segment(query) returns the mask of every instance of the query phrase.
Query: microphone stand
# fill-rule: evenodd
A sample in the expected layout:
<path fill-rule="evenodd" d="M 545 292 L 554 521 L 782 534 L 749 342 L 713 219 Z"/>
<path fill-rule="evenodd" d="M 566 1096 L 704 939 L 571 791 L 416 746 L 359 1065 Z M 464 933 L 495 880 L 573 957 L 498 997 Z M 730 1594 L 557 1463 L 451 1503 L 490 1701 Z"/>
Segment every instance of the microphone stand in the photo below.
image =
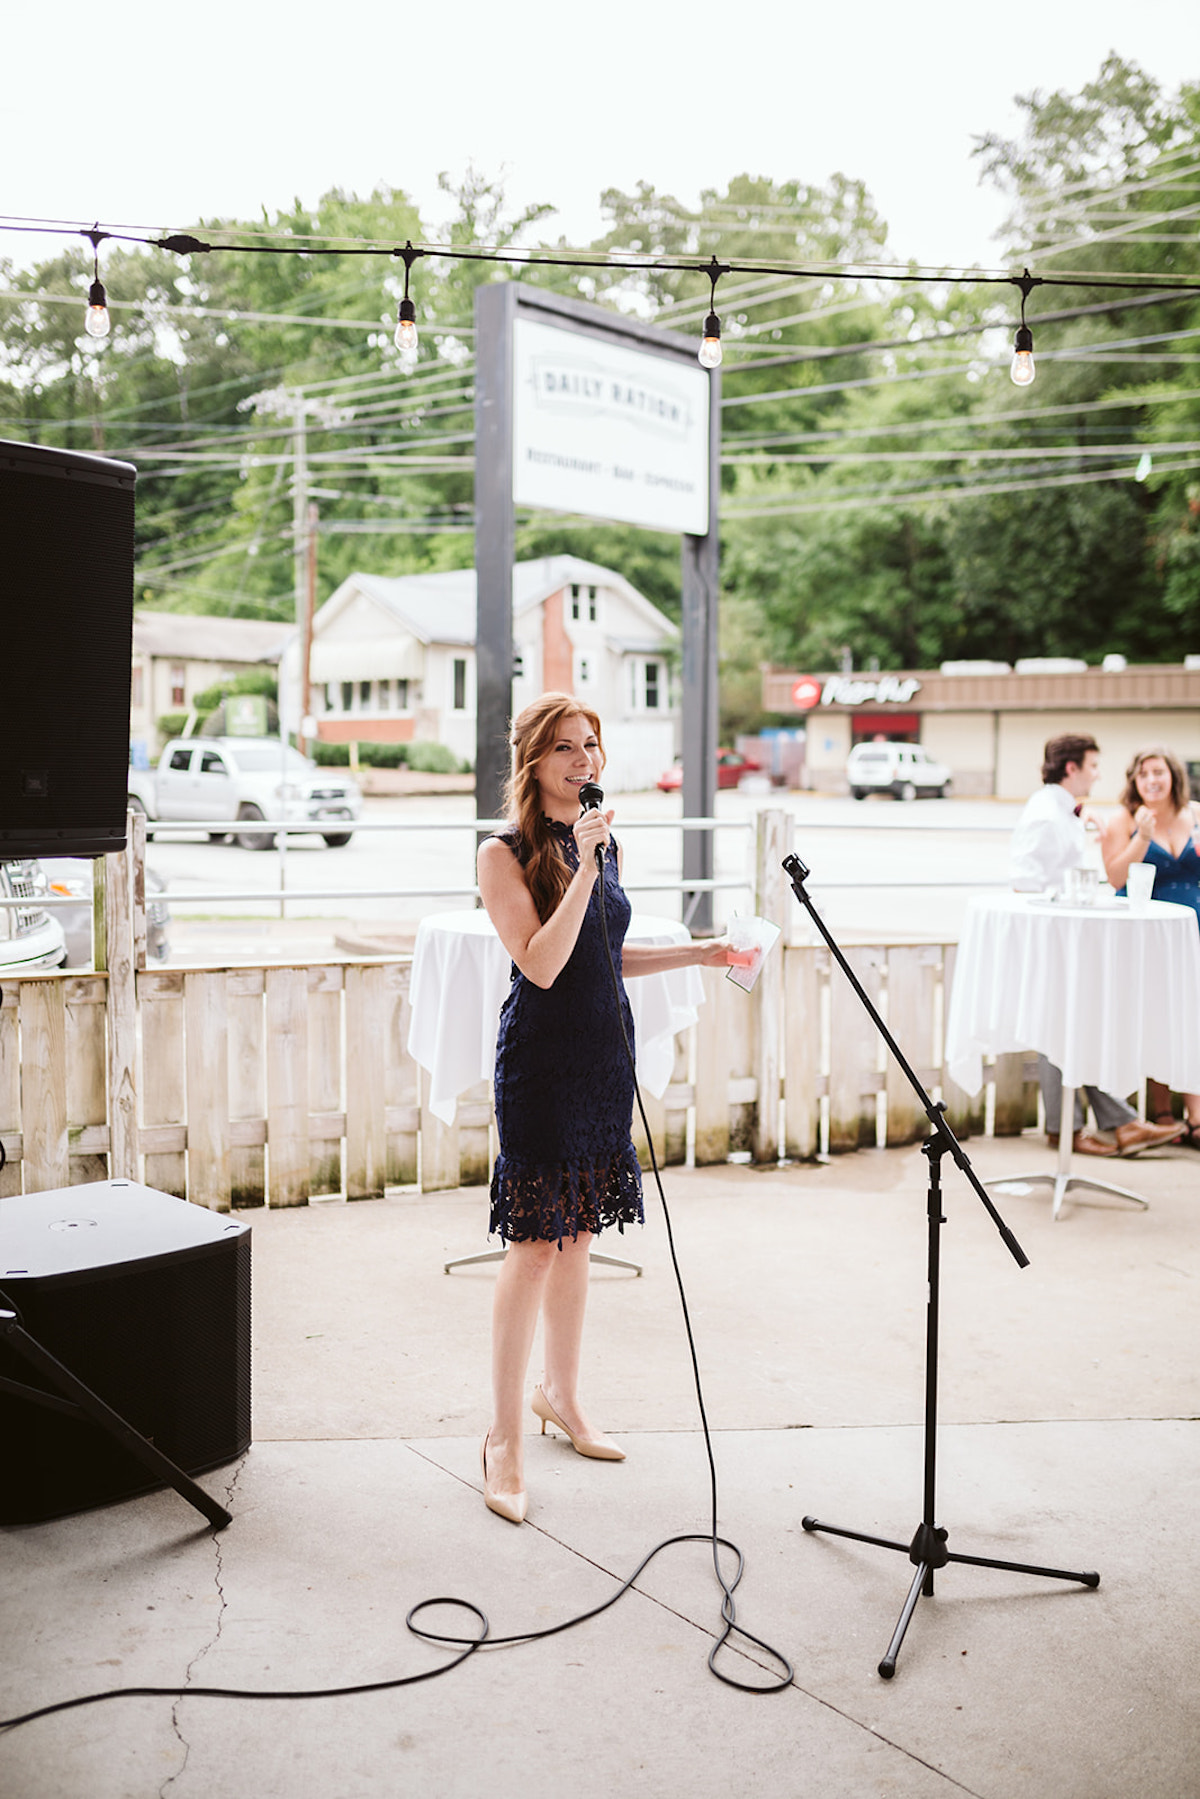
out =
<path fill-rule="evenodd" d="M 940 1227 L 945 1221 L 941 1208 L 941 1162 L 949 1154 L 990 1215 L 1018 1267 L 1028 1266 L 1028 1259 L 984 1189 L 945 1118 L 944 1102 L 934 1102 L 909 1064 L 815 908 L 804 884 L 811 873 L 797 855 L 788 855 L 782 865 L 795 894 L 829 948 L 920 1101 L 932 1128 L 922 1147 L 929 1164 L 927 1207 L 927 1292 L 924 1434 L 924 1487 L 922 1520 L 908 1544 L 837 1526 L 807 1514 L 801 1521 L 805 1532 L 823 1532 L 906 1554 L 916 1568 L 897 1624 L 877 1672 L 883 1679 L 892 1679 L 903 1640 L 921 1596 L 933 1596 L 935 1572 L 952 1562 L 1098 1586 L 1101 1578 L 1097 1572 L 1078 1572 L 954 1552 L 947 1549 L 948 1531 L 936 1522 L 937 1397 L 940 1287 Z"/>

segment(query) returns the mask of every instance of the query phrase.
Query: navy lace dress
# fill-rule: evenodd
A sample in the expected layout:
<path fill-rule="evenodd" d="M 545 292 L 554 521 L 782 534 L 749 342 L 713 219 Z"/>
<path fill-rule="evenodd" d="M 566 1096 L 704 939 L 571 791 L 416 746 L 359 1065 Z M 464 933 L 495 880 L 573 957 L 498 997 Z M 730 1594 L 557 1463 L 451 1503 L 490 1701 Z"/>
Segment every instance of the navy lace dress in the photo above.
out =
<path fill-rule="evenodd" d="M 634 1083 L 622 1040 L 600 909 L 600 881 L 596 881 L 572 955 L 550 988 L 539 988 L 513 967 L 511 988 L 500 1013 L 494 1091 L 500 1150 L 492 1176 L 490 1229 L 509 1241 L 558 1241 L 615 1224 L 642 1222 L 641 1174 L 630 1136 Z M 617 879 L 615 844 L 603 874 L 607 929 L 620 985 L 620 1012 L 633 1050 L 633 1020 L 620 976 L 621 948 L 632 909 Z M 572 869 L 578 866 L 578 849 L 570 827 L 550 821 L 562 854 Z M 521 844 L 511 831 L 501 838 L 521 860 Z"/>

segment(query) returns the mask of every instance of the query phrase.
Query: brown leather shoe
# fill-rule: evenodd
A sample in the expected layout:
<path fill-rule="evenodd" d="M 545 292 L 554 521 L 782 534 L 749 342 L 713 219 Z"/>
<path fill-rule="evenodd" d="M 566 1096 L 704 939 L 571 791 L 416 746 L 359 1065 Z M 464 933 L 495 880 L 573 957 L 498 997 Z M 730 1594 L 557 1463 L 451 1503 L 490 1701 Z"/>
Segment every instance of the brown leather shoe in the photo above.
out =
<path fill-rule="evenodd" d="M 1075 1133 L 1072 1142 L 1073 1153 L 1110 1157 L 1116 1156 L 1119 1152 L 1116 1144 L 1110 1143 L 1087 1131 L 1083 1130 Z M 1051 1148 L 1057 1149 L 1059 1144 L 1059 1135 L 1048 1133 L 1047 1140 Z"/>
<path fill-rule="evenodd" d="M 1174 1141 L 1183 1136 L 1187 1128 L 1184 1122 L 1176 1121 L 1168 1125 L 1161 1125 L 1132 1121 L 1117 1127 L 1115 1133 L 1117 1153 L 1123 1156 L 1137 1153 L 1144 1149 Z"/>

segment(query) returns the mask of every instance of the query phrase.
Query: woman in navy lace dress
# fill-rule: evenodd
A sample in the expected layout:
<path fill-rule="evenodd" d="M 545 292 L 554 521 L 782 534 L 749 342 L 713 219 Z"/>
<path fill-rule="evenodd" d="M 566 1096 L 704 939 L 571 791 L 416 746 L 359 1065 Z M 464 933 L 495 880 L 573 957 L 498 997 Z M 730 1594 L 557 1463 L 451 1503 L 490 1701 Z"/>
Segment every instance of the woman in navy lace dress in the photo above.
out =
<path fill-rule="evenodd" d="M 1106 872 L 1112 886 L 1123 893 L 1129 867 L 1142 861 L 1154 868 L 1152 898 L 1192 908 L 1200 925 L 1200 820 L 1188 796 L 1188 779 L 1178 758 L 1167 748 L 1153 747 L 1138 751 L 1129 765 L 1121 805 L 1105 826 L 1101 842 Z M 1168 1086 L 1156 1080 L 1147 1080 L 1147 1113 L 1159 1124 L 1174 1123 Z M 1182 1140 L 1191 1148 L 1200 1148 L 1200 1094 L 1184 1094 L 1186 1125 Z"/>
<path fill-rule="evenodd" d="M 666 947 L 623 946 L 631 909 L 620 884 L 621 851 L 609 835 L 613 812 L 580 811 L 579 788 L 598 778 L 605 762 L 599 718 L 570 695 L 549 692 L 514 720 L 506 830 L 482 844 L 478 859 L 480 896 L 513 962 L 513 983 L 501 1014 L 495 1073 L 495 1104 L 500 1147 L 491 1189 L 491 1227 L 510 1245 L 497 1280 L 493 1319 L 493 1421 L 481 1450 L 486 1504 L 500 1515 L 521 1523 L 526 1509 L 522 1438 L 525 1376 L 539 1311 L 544 1317 L 545 1374 L 531 1401 L 535 1415 L 562 1430 L 578 1453 L 595 1459 L 622 1460 L 625 1452 L 591 1426 L 578 1401 L 579 1362 L 592 1237 L 607 1225 L 642 1222 L 641 1178 L 630 1136 L 634 1085 L 622 1036 L 622 1022 L 633 1050 L 633 1026 L 621 978 L 703 963 L 728 963 L 730 947 L 722 940 Z M 606 850 L 602 916 L 596 849 Z M 614 992 L 606 936 L 619 978 Z"/>

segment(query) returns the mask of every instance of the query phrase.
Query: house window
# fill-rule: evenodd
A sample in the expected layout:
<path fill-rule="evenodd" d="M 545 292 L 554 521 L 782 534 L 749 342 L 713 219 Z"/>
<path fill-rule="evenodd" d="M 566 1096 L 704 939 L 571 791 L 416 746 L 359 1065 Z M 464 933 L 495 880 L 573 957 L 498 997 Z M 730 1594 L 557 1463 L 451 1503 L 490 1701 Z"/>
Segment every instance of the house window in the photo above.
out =
<path fill-rule="evenodd" d="M 462 658 L 455 658 L 453 664 L 453 709 L 457 711 L 466 710 L 466 660 Z"/>
<path fill-rule="evenodd" d="M 579 584 L 571 584 L 571 617 L 573 622 L 579 622 L 581 615 L 581 590 Z"/>
<path fill-rule="evenodd" d="M 587 592 L 588 614 L 588 623 L 597 623 L 597 589 L 593 586 L 589 586 Z"/>
<path fill-rule="evenodd" d="M 171 704 L 174 709 L 181 709 L 186 705 L 185 693 L 185 684 L 186 674 L 185 665 L 181 663 L 172 663 L 171 668 Z"/>
<path fill-rule="evenodd" d="M 379 680 L 377 689 L 378 695 L 377 704 L 380 712 L 390 710 L 391 700 L 391 680 Z"/>
<path fill-rule="evenodd" d="M 332 712 L 336 709 L 335 690 L 335 684 L 327 682 L 324 686 L 324 703 L 326 712 Z"/>
<path fill-rule="evenodd" d="M 523 679 L 525 673 L 523 652 L 519 650 L 514 650 L 513 657 L 512 674 L 514 679 Z"/>
<path fill-rule="evenodd" d="M 580 659 L 579 666 L 579 680 L 582 686 L 590 683 L 591 677 L 590 662 L 589 658 L 584 657 Z"/>
<path fill-rule="evenodd" d="M 359 688 L 360 710 L 370 710 L 372 683 L 369 681 L 359 681 Z"/>
<path fill-rule="evenodd" d="M 398 679 L 396 683 L 396 699 L 397 709 L 401 711 L 407 711 L 410 705 L 409 690 L 410 684 L 407 679 Z"/>
<path fill-rule="evenodd" d="M 665 710 L 669 703 L 667 666 L 660 658 L 640 659 L 630 662 L 632 705 L 635 712 Z"/>
<path fill-rule="evenodd" d="M 353 707 L 353 682 L 341 682 L 342 708 L 343 712 L 349 713 Z"/>

